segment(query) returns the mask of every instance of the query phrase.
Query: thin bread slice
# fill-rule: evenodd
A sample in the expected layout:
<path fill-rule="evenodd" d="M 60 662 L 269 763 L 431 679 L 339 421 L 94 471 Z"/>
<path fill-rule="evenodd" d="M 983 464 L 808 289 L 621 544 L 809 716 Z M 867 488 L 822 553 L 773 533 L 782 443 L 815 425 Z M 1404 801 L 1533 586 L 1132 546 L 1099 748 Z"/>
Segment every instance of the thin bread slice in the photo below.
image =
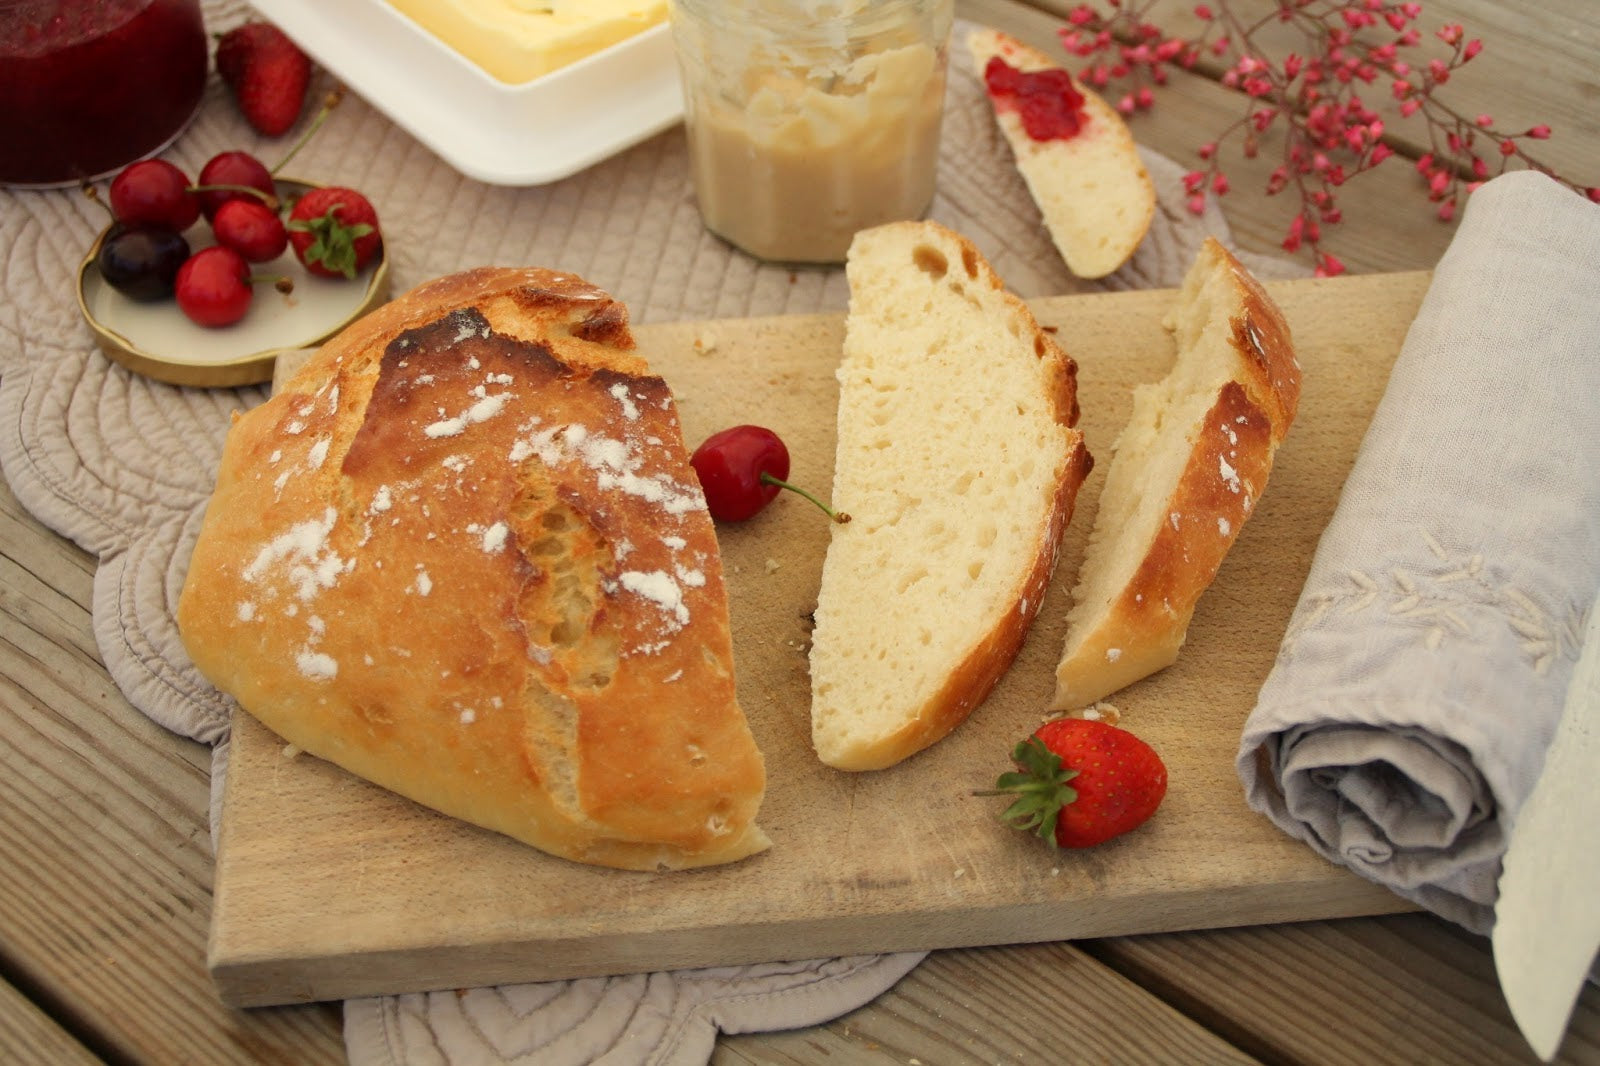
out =
<path fill-rule="evenodd" d="M 811 654 L 813 742 L 821 761 L 842 770 L 869 770 L 891 766 L 949 734 L 980 703 L 1013 660 L 1042 600 L 1073 505 L 1091 461 L 1076 423 L 1076 366 L 963 237 L 931 222 L 902 222 L 858 233 L 846 264 L 852 295 L 842 362 L 833 502 L 854 520 L 833 527 L 822 575 Z"/>
<path fill-rule="evenodd" d="M 1266 486 L 1277 449 L 1293 421 L 1300 393 L 1300 372 L 1285 317 L 1256 280 L 1216 241 L 1208 238 L 1186 276 L 1168 323 L 1175 333 L 1177 361 L 1164 380 L 1135 389 L 1131 418 L 1116 442 L 1067 619 L 1067 637 L 1057 672 L 1056 709 L 1080 709 L 1176 661 L 1198 600 L 1214 579 Z"/>
<path fill-rule="evenodd" d="M 1155 215 L 1155 190 L 1132 136 L 1119 114 L 1099 96 L 1073 78 L 1073 87 L 1083 96 L 1082 129 L 1066 139 L 1035 140 L 1029 135 L 1016 108 L 990 94 L 999 127 L 1012 150 L 1017 165 L 1067 266 L 1078 278 L 1097 279 L 1114 272 L 1131 256 L 1145 236 Z M 984 27 L 970 32 L 967 42 L 980 80 L 991 60 L 998 58 L 1020 72 L 1034 72 L 1058 67 L 1046 55 L 1006 34 Z"/>

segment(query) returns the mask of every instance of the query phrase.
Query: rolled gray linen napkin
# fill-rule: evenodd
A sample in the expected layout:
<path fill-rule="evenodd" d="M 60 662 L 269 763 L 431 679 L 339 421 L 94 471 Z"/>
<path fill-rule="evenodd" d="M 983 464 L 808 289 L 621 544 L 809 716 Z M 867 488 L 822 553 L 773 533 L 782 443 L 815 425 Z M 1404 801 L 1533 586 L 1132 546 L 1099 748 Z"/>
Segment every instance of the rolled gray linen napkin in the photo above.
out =
<path fill-rule="evenodd" d="M 1544 175 L 1522 170 L 1496 178 L 1473 193 L 1456 236 L 1437 267 L 1318 550 L 1275 662 L 1244 728 L 1237 764 L 1251 806 L 1329 858 L 1476 932 L 1491 928 L 1500 861 L 1517 811 L 1534 786 L 1558 720 L 1600 578 L 1600 208 Z"/>

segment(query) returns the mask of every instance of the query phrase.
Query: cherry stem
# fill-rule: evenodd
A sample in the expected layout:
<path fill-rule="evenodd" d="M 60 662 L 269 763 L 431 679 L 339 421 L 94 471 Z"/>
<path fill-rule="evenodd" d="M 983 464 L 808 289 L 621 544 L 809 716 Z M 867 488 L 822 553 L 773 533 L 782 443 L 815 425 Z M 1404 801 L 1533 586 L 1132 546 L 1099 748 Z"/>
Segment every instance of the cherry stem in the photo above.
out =
<path fill-rule="evenodd" d="M 275 211 L 280 205 L 277 197 L 253 186 L 238 184 L 206 184 L 189 186 L 189 192 L 222 191 L 235 191 L 253 195 L 261 200 L 266 206 Z"/>
<path fill-rule="evenodd" d="M 248 283 L 252 285 L 270 282 L 278 292 L 286 295 L 292 293 L 294 289 L 294 282 L 291 276 L 283 275 L 269 275 L 251 274 L 248 279 Z"/>
<path fill-rule="evenodd" d="M 344 95 L 344 86 L 338 86 L 328 94 L 321 109 L 312 121 L 286 153 L 269 172 L 276 176 L 290 160 L 300 151 L 327 119 L 332 110 L 337 107 Z"/>
<path fill-rule="evenodd" d="M 841 524 L 851 522 L 851 516 L 847 513 L 836 511 L 805 489 L 773 476 L 769 472 L 762 471 L 759 478 L 761 483 L 773 485 L 796 493 L 813 503 L 822 510 L 834 521 Z"/>
<path fill-rule="evenodd" d="M 85 196 L 106 210 L 114 222 L 118 221 L 115 212 L 109 204 L 100 197 L 97 187 L 86 181 L 82 186 L 82 190 Z"/>

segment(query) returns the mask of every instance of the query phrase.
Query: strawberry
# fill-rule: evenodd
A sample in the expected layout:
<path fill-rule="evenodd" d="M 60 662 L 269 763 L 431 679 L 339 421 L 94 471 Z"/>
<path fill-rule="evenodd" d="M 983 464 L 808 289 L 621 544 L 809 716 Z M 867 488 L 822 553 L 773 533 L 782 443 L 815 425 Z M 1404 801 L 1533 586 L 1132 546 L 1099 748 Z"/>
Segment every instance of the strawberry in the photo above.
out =
<path fill-rule="evenodd" d="M 232 92 L 245 118 L 260 134 L 277 137 L 288 131 L 301 115 L 313 67 L 307 55 L 277 27 L 263 22 L 250 22 L 231 30 L 219 39 L 215 60 L 218 74 Z"/>
<path fill-rule="evenodd" d="M 1012 757 L 1019 770 L 1001 775 L 994 790 L 979 794 L 1017 797 L 1001 818 L 1015 828 L 1031 831 L 1061 848 L 1080 848 L 1096 845 L 1140 826 L 1155 812 L 1167 790 L 1167 771 L 1158 754 L 1143 740 L 1120 728 L 1098 721 L 1074 717 L 1050 720 L 1014 748 Z"/>
<path fill-rule="evenodd" d="M 381 249 L 382 237 L 375 208 L 363 195 L 349 188 L 330 186 L 311 190 L 298 200 L 290 212 L 287 225 L 290 243 L 297 257 L 311 273 L 331 277 L 354 278 Z"/>

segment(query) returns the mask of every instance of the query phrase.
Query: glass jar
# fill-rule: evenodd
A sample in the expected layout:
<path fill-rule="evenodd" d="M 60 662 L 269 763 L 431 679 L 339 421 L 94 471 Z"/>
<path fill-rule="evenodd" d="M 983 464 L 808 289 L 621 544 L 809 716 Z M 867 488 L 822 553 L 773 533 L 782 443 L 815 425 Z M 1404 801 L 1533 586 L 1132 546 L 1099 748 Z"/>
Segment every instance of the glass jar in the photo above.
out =
<path fill-rule="evenodd" d="M 136 159 L 161 151 L 185 128 L 199 106 L 208 71 L 207 44 L 199 0 L 0 0 L 0 184 L 44 186 L 70 184 L 105 175 Z"/>
<path fill-rule="evenodd" d="M 954 0 L 674 0 L 668 8 L 683 80 L 686 127 L 694 187 L 702 217 L 711 231 L 761 260 L 796 263 L 842 262 L 857 230 L 891 221 L 921 217 L 930 205 L 934 189 Z"/>

